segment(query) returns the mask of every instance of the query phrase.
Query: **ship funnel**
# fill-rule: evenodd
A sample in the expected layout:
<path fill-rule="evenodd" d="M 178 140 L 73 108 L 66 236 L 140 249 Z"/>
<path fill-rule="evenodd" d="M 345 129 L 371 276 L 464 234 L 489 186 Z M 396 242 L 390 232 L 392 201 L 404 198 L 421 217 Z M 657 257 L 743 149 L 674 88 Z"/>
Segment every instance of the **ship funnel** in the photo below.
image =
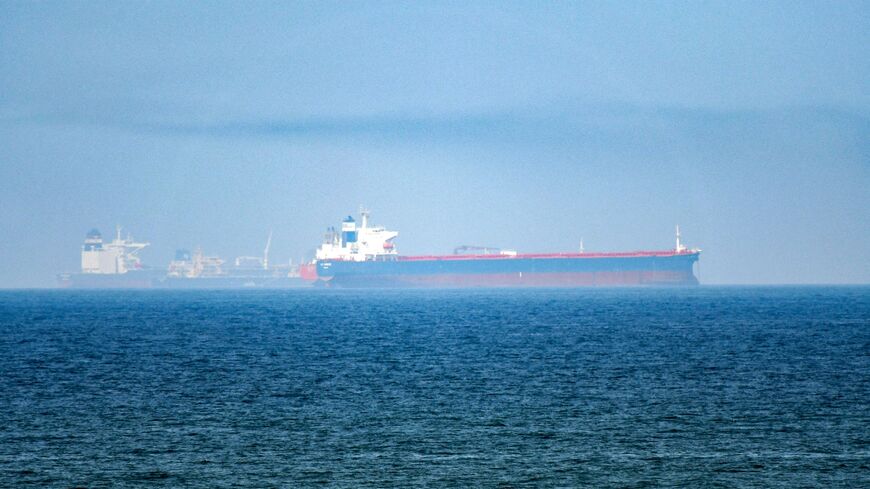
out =
<path fill-rule="evenodd" d="M 349 216 L 343 220 L 342 225 L 341 234 L 343 246 L 351 245 L 357 242 L 358 228 L 355 221 L 352 216 Z"/>

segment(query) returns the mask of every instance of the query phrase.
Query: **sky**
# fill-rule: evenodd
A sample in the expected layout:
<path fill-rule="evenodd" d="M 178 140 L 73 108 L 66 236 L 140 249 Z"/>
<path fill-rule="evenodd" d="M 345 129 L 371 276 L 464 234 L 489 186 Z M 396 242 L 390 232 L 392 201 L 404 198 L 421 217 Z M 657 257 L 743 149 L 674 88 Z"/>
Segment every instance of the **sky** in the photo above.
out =
<path fill-rule="evenodd" d="M 402 254 L 450 253 L 457 245 L 499 246 L 525 252 L 574 251 L 582 238 L 587 252 L 673 248 L 673 225 L 680 224 L 685 244 L 702 249 L 700 277 L 705 284 L 870 284 L 870 2 L 14 2 L 0 1 L 0 287 L 51 287 L 57 273 L 78 270 L 81 241 L 91 227 L 110 235 L 116 224 L 151 246 L 141 253 L 144 264 L 165 267 L 177 248 L 195 248 L 227 258 L 260 253 L 272 229 L 272 263 L 302 260 L 320 244 L 324 230 L 365 204 L 375 222 L 400 232 L 396 245 Z"/>

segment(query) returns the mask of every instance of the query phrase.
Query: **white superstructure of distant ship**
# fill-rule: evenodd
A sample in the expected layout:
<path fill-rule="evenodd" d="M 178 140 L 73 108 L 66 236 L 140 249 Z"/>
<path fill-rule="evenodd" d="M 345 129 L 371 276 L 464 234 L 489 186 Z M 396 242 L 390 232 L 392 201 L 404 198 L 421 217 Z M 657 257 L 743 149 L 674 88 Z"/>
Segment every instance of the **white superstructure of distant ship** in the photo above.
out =
<path fill-rule="evenodd" d="M 398 236 L 398 232 L 386 230 L 383 226 L 369 226 L 370 213 L 367 209 L 360 208 L 361 223 L 358 225 L 352 216 L 345 217 L 341 225 L 341 233 L 337 232 L 333 226 L 329 228 L 320 247 L 316 251 L 316 260 L 338 260 L 355 261 L 382 260 L 399 255 L 392 240 Z"/>
<path fill-rule="evenodd" d="M 77 273 L 63 273 L 58 276 L 58 282 L 61 287 L 84 288 L 151 288 L 160 276 L 159 272 L 142 265 L 139 253 L 150 244 L 146 242 L 137 242 L 128 234 L 126 238 L 122 238 L 121 227 L 117 225 L 114 239 L 107 242 L 96 228 L 89 231 L 81 248 L 80 260 L 81 270 Z"/>
<path fill-rule="evenodd" d="M 128 234 L 126 239 L 121 239 L 121 227 L 117 226 L 114 240 L 108 243 L 104 242 L 101 233 L 96 229 L 92 229 L 87 235 L 81 251 L 81 272 L 87 274 L 124 274 L 130 271 L 142 269 L 141 261 L 138 253 L 150 244 L 146 242 L 137 242 Z"/>

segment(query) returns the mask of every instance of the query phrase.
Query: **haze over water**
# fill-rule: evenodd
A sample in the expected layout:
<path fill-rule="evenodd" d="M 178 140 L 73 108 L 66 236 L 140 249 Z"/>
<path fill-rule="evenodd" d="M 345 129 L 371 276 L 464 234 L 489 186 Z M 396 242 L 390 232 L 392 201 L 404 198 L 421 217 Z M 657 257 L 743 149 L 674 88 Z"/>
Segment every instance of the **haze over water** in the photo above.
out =
<path fill-rule="evenodd" d="M 704 249 L 702 280 L 708 283 L 867 283 L 870 279 L 870 122 L 870 26 L 867 2 L 529 3 L 210 2 L 204 5 L 172 2 L 0 2 L 0 287 L 53 286 L 56 273 L 78 270 L 81 239 L 94 226 L 109 236 L 116 224 L 153 245 L 142 253 L 144 264 L 165 268 L 178 247 L 224 256 L 258 255 L 273 228 L 272 261 L 300 260 L 318 245 L 324 230 L 365 203 L 376 222 L 400 231 L 397 247 L 404 254 L 448 253 L 457 245 L 484 245 L 535 252 L 576 250 L 582 237 L 589 252 L 671 248 L 674 224 L 681 224 L 686 244 Z"/>

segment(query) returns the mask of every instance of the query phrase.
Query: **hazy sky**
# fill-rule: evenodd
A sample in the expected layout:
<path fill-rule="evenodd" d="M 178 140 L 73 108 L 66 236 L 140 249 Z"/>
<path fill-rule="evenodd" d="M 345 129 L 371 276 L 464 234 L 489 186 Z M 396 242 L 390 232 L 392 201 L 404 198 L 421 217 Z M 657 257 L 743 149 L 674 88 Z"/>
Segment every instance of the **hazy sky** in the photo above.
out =
<path fill-rule="evenodd" d="M 869 283 L 870 274 L 870 3 L 864 2 L 518 2 L 352 2 L 315 2 L 0 2 L 0 287 L 52 286 L 56 273 L 78 269 L 81 240 L 92 226 L 109 235 L 117 222 L 152 246 L 141 255 L 147 264 L 165 266 L 176 248 L 201 246 L 226 258 L 262 251 L 269 229 L 274 229 L 272 261 L 295 260 L 317 247 L 325 228 L 365 203 L 376 222 L 400 231 L 397 245 L 402 254 L 448 253 L 459 244 L 498 246 L 525 251 L 574 251 L 583 237 L 587 251 L 672 248 L 674 224 L 680 223 L 687 244 L 703 248 L 700 277 L 704 283 Z"/>

